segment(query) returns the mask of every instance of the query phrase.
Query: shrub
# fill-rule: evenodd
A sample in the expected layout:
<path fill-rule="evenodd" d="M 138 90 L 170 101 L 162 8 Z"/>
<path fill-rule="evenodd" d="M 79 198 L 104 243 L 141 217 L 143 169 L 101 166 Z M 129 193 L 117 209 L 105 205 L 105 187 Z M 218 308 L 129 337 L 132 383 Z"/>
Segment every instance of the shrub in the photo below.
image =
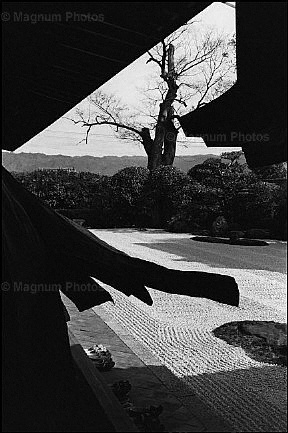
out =
<path fill-rule="evenodd" d="M 94 212 L 97 216 L 97 220 L 95 228 L 111 228 L 115 226 L 114 218 L 114 214 L 112 200 L 111 178 L 107 176 L 103 176 L 97 183 L 94 193 L 92 203 L 92 208 Z"/>
<path fill-rule="evenodd" d="M 83 219 L 85 221 L 83 225 L 86 227 L 96 228 L 100 226 L 97 223 L 97 215 L 95 211 L 91 209 L 57 209 L 57 212 L 62 215 L 69 219 L 73 220 L 79 219 L 79 220 Z"/>
<path fill-rule="evenodd" d="M 230 223 L 228 226 L 228 231 L 241 231 L 241 225 L 237 223 Z"/>
<path fill-rule="evenodd" d="M 146 191 L 146 198 L 149 202 L 149 207 L 152 212 L 153 218 L 153 226 L 157 225 L 159 227 L 166 227 L 172 217 L 176 216 L 183 199 L 183 189 L 189 180 L 186 174 L 174 167 L 168 166 L 161 166 L 153 171 L 150 176 Z"/>
<path fill-rule="evenodd" d="M 54 209 L 71 209 L 88 208 L 92 205 L 92 200 L 97 183 L 101 176 L 93 173 L 85 172 L 68 171 L 64 169 L 50 170 L 52 169 L 43 169 L 28 173 L 19 173 L 15 174 L 15 178 L 28 190 L 34 194 L 48 205 Z"/>
<path fill-rule="evenodd" d="M 227 235 L 228 231 L 228 224 L 225 218 L 226 217 L 219 215 L 212 224 L 212 234 L 215 236 L 223 236 Z"/>
<path fill-rule="evenodd" d="M 250 229 L 246 231 L 244 237 L 250 239 L 269 239 L 271 236 L 271 234 L 269 230 L 254 228 L 256 229 Z"/>
<path fill-rule="evenodd" d="M 283 196 L 280 196 L 278 205 L 274 215 L 273 222 L 272 230 L 273 234 L 274 237 L 281 240 L 287 240 L 287 204 L 286 191 L 281 191 L 282 195 Z"/>
<path fill-rule="evenodd" d="M 244 237 L 245 233 L 241 231 L 229 231 L 228 233 L 229 239 L 235 241 L 233 240 L 237 240 Z"/>
<path fill-rule="evenodd" d="M 99 223 L 104 227 L 126 227 L 138 225 L 142 226 L 145 225 L 145 209 L 142 205 L 142 197 L 149 175 L 149 171 L 142 167 L 128 167 L 121 170 L 111 177 L 105 177 L 98 183 L 98 187 L 94 197 L 92 206 L 99 216 Z"/>
<path fill-rule="evenodd" d="M 188 224 L 190 231 L 194 229 L 210 229 L 213 221 L 221 214 L 221 206 L 219 202 L 218 189 L 210 188 L 195 181 L 191 181 L 184 186 L 182 194 L 183 198 L 178 210 L 178 215 Z"/>
<path fill-rule="evenodd" d="M 165 228 L 168 231 L 175 233 L 181 233 L 190 232 L 191 227 L 190 226 L 187 222 L 180 217 L 182 216 L 176 215 L 178 216 L 173 216 L 169 222 L 167 224 Z"/>

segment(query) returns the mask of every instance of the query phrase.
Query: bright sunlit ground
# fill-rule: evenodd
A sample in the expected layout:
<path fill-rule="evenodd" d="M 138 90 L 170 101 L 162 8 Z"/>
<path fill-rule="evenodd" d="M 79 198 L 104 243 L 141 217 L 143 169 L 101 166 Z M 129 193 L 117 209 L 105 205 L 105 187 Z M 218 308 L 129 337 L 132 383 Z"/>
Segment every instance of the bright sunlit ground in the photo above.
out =
<path fill-rule="evenodd" d="M 222 324 L 233 321 L 250 320 L 265 320 L 286 323 L 287 296 L 286 291 L 286 242 L 270 241 L 268 246 L 254 247 L 201 243 L 191 240 L 191 234 L 173 234 L 158 230 L 139 231 L 132 229 L 116 229 L 114 230 L 91 230 L 94 234 L 115 247 L 131 255 L 155 262 L 170 268 L 211 272 L 233 276 L 238 283 L 240 294 L 240 307 L 232 307 L 202 298 L 193 298 L 177 295 L 168 295 L 163 292 L 148 289 L 155 304 L 150 307 L 133 297 L 128 297 L 107 286 L 115 301 L 114 306 L 110 301 L 101 307 L 120 324 L 135 338 L 149 349 L 185 386 L 185 392 L 168 377 L 160 377 L 164 382 L 187 407 L 194 402 L 187 394 L 187 387 L 213 410 L 233 427 L 234 431 L 249 432 L 286 431 L 286 382 L 287 368 L 258 362 L 248 357 L 242 348 L 232 346 L 214 336 L 211 331 Z"/>

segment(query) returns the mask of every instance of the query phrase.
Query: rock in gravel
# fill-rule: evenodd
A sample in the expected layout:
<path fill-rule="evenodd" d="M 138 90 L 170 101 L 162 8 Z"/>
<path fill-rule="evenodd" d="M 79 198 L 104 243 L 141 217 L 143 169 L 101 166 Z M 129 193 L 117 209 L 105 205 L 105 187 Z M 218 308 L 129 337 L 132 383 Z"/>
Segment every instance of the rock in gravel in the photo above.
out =
<path fill-rule="evenodd" d="M 261 322 L 247 322 L 242 323 L 240 327 L 241 331 L 245 334 L 255 335 L 262 338 L 266 340 L 267 343 L 271 345 L 276 347 L 283 346 L 287 346 L 287 324 L 283 324 L 270 321 L 263 321 Z"/>
<path fill-rule="evenodd" d="M 240 321 L 227 323 L 213 330 L 213 333 L 216 337 L 221 339 L 234 346 L 242 347 L 249 357 L 260 362 L 285 366 L 287 366 L 287 325 L 283 323 L 268 321 Z"/>

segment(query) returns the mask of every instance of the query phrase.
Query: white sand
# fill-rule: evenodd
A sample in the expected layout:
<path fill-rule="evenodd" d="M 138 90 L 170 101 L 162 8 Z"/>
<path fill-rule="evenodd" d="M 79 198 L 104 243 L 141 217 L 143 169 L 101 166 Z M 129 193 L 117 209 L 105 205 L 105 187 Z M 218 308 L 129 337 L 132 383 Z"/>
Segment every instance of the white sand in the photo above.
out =
<path fill-rule="evenodd" d="M 153 289 L 148 289 L 154 302 L 152 307 L 146 305 L 134 297 L 128 297 L 105 285 L 115 300 L 115 306 L 110 302 L 105 303 L 103 308 L 135 338 L 148 348 L 179 380 L 174 382 L 167 376 L 167 386 L 189 407 L 189 392 L 196 395 L 231 426 L 231 431 L 242 432 L 286 432 L 286 368 L 257 362 L 249 358 L 242 349 L 231 346 L 214 336 L 211 331 L 216 327 L 231 321 L 242 320 L 273 320 L 287 323 L 286 312 L 287 307 L 286 278 L 283 271 L 273 271 L 269 265 L 273 258 L 273 245 L 266 248 L 259 261 L 256 249 L 226 248 L 221 245 L 220 256 L 211 264 L 205 258 L 205 249 L 209 248 L 209 244 L 200 247 L 190 240 L 191 234 L 174 234 L 156 231 L 142 232 L 131 230 L 112 231 L 108 230 L 93 230 L 93 233 L 108 243 L 129 254 L 175 269 L 204 271 L 224 274 L 232 276 L 236 279 L 240 292 L 240 307 L 232 307 L 202 298 L 192 298 L 185 296 L 167 294 Z M 231 260 L 237 263 L 238 257 L 242 268 L 224 267 L 225 259 L 223 251 L 227 251 L 231 255 L 234 251 L 235 257 L 227 257 L 227 261 L 231 266 Z M 245 268 L 245 264 L 257 258 L 257 270 L 251 264 Z M 177 250 L 179 244 L 179 255 L 174 255 Z M 263 259 L 263 270 L 259 265 Z"/>

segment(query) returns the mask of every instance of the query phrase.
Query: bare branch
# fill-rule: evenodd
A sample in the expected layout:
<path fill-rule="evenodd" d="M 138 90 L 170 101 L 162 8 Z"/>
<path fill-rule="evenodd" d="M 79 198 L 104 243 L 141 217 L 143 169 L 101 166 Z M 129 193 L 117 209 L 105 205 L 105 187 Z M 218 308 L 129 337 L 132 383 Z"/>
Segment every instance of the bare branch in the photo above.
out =
<path fill-rule="evenodd" d="M 153 72 L 153 84 L 148 84 L 146 88 L 142 93 L 144 100 L 140 100 L 141 104 L 135 106 L 135 112 L 126 106 L 114 95 L 110 95 L 98 90 L 89 98 L 89 113 L 78 110 L 76 119 L 70 119 L 74 124 L 86 128 L 86 134 L 83 140 L 87 143 L 91 129 L 97 126 L 106 125 L 110 126 L 118 138 L 135 142 L 141 142 L 148 156 L 151 149 L 165 149 L 167 157 L 167 144 L 164 131 L 173 131 L 177 134 L 180 128 L 179 119 L 188 108 L 193 109 L 201 107 L 228 89 L 235 81 L 236 60 L 235 55 L 235 37 L 221 36 L 212 30 L 196 33 L 190 24 L 184 26 L 163 40 L 148 52 L 146 64 L 154 63 L 158 66 L 151 68 Z"/>
<path fill-rule="evenodd" d="M 97 121 L 97 119 L 96 118 L 96 122 L 90 123 L 83 123 L 83 127 L 84 126 L 89 128 L 89 131 L 93 126 L 106 125 L 114 126 L 118 128 L 121 128 L 126 129 L 137 134 L 141 134 L 141 132 L 134 128 L 127 125 L 126 125 L 111 121 Z"/>
<path fill-rule="evenodd" d="M 153 56 L 149 50 L 148 53 L 150 57 L 146 62 L 146 64 L 147 64 L 152 61 L 156 63 L 160 68 L 162 72 L 162 63 Z"/>

